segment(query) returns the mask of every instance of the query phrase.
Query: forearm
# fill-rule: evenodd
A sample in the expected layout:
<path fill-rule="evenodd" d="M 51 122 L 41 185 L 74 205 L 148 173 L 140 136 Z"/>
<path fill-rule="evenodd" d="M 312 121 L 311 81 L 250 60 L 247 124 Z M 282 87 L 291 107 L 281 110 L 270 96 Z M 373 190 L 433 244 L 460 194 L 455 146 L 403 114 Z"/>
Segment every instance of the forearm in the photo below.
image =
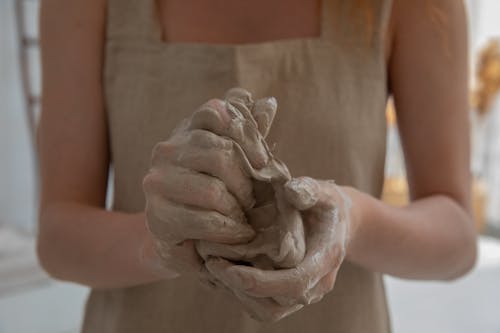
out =
<path fill-rule="evenodd" d="M 349 243 L 347 253 L 347 259 L 369 269 L 404 278 L 445 280 L 459 277 L 469 270 L 474 265 L 476 253 L 476 241 L 475 232 L 471 216 L 458 204 L 449 197 L 442 195 L 435 195 L 417 200 L 404 207 L 393 207 L 351 188 L 346 189 L 353 201 L 353 209 L 354 214 L 351 234 L 352 238 Z"/>
<path fill-rule="evenodd" d="M 143 213 L 133 214 L 106 211 L 101 208 L 72 203 L 61 203 L 50 205 L 44 208 L 40 217 L 40 227 L 38 239 L 38 253 L 42 266 L 55 278 L 71 281 L 97 288 L 111 288 L 128 286 L 152 282 L 166 277 L 166 272 L 160 267 L 159 262 L 155 256 L 152 243 L 144 223 L 145 217 Z"/>

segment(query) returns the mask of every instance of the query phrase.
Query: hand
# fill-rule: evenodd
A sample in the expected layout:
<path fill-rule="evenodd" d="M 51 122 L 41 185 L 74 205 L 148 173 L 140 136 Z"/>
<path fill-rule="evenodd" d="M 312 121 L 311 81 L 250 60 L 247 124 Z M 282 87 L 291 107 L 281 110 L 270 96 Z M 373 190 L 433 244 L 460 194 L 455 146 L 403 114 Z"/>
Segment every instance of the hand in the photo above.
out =
<path fill-rule="evenodd" d="M 305 252 L 305 243 L 303 225 L 300 213 L 283 198 L 283 184 L 291 178 L 287 167 L 278 159 L 272 155 L 264 139 L 270 128 L 278 105 L 274 98 L 264 98 L 253 101 L 250 93 L 243 89 L 235 88 L 227 91 L 225 107 L 232 118 L 229 124 L 219 125 L 221 121 L 215 115 L 209 118 L 205 116 L 199 117 L 198 126 L 203 123 L 202 127 L 221 135 L 227 135 L 235 141 L 247 173 L 253 180 L 254 192 L 256 200 L 255 206 L 250 209 L 244 209 L 249 224 L 258 232 L 256 236 L 250 243 L 234 244 L 225 244 L 206 241 L 199 241 L 195 244 L 199 254 L 205 259 L 209 257 L 220 257 L 235 261 L 245 261 L 255 267 L 264 268 L 287 268 L 294 267 L 303 259 Z"/>
<path fill-rule="evenodd" d="M 258 167 L 266 164 L 269 155 L 267 149 L 256 134 L 249 131 L 244 122 L 236 120 L 226 102 L 219 100 L 211 100 L 196 111 L 191 118 L 184 121 L 167 141 L 158 143 L 154 148 L 151 169 L 144 179 L 143 184 L 147 202 L 146 207 L 147 225 L 154 239 L 156 249 L 166 267 L 183 273 L 192 272 L 199 273 L 204 270 L 201 259 L 194 247 L 194 240 L 200 240 L 228 244 L 244 243 L 254 237 L 255 232 L 245 221 L 243 210 L 251 208 L 254 203 L 250 176 L 245 173 L 241 155 L 249 156 L 246 162 Z M 275 110 L 271 105 L 267 108 L 259 108 L 260 127 L 265 131 Z"/>
<path fill-rule="evenodd" d="M 291 180 L 284 185 L 285 196 L 290 203 L 302 212 L 305 225 L 307 250 L 303 260 L 296 268 L 276 270 L 264 270 L 249 266 L 237 265 L 220 258 L 208 259 L 205 265 L 210 272 L 228 289 L 238 298 L 240 302 L 255 319 L 266 321 L 276 321 L 298 310 L 304 306 L 321 300 L 333 288 L 338 270 L 344 258 L 350 222 L 349 214 L 350 208 L 350 200 L 343 192 L 341 188 L 330 181 L 321 181 L 304 177 Z"/>

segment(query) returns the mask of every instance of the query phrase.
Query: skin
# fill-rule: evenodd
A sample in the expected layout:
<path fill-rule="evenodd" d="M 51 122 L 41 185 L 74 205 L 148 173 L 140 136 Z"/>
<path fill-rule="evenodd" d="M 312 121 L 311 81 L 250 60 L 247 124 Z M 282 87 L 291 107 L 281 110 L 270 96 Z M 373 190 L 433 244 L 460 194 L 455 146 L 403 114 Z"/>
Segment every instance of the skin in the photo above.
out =
<path fill-rule="evenodd" d="M 350 226 L 350 219 L 349 215 L 351 202 L 347 195 L 341 191 L 339 187 L 328 181 L 318 181 L 308 177 L 303 177 L 290 180 L 284 186 L 284 194 L 287 200 L 302 213 L 302 220 L 307 231 L 305 235 L 307 250 L 303 260 L 293 268 L 276 270 L 266 270 L 255 267 L 236 265 L 222 258 L 209 258 L 205 264 L 209 272 L 227 289 L 232 293 L 253 318 L 263 321 L 277 321 L 307 305 L 318 302 L 333 288 L 338 271 L 345 256 L 346 247 L 348 242 L 348 230 Z"/>
<path fill-rule="evenodd" d="M 467 50 L 465 14 L 462 2 L 443 0 L 433 2 L 446 14 L 447 23 L 440 27 L 429 23 L 429 14 L 421 0 L 401 0 L 395 2 L 386 40 L 386 57 L 391 91 L 394 96 L 407 168 L 412 201 L 408 206 L 400 208 L 390 206 L 353 188 L 337 186 L 353 203 L 349 213 L 348 241 L 345 245 L 346 259 L 369 269 L 405 278 L 450 280 L 461 276 L 473 267 L 476 255 L 476 239 L 471 215 L 469 166 Z M 41 29 L 43 84 L 42 112 L 39 133 L 39 146 L 42 182 L 38 252 L 42 265 L 53 277 L 78 282 L 96 288 L 110 288 L 136 285 L 171 277 L 172 273 L 161 267 L 154 249 L 154 242 L 146 226 L 144 213 L 131 214 L 106 211 L 104 207 L 109 159 L 109 146 L 102 84 L 105 0 L 43 0 L 41 8 Z M 202 42 L 253 42 L 283 38 L 317 36 L 319 23 L 317 6 L 303 5 L 304 9 L 293 13 L 288 1 L 273 1 L 274 11 L 269 11 L 263 1 L 255 2 L 253 7 L 247 7 L 244 1 L 230 3 L 233 21 L 216 6 L 202 9 L 210 19 L 206 22 L 174 21 L 180 12 L 200 8 L 204 2 L 172 1 L 160 15 L 163 22 L 170 22 L 163 39 L 174 41 L 190 41 L 194 35 Z M 254 288 L 249 290 L 233 284 L 231 292 L 258 311 L 265 305 L 252 303 L 257 295 L 262 299 L 280 296 L 268 293 L 271 280 L 245 271 Z M 344 254 L 340 252 L 321 261 L 329 269 L 315 274 L 316 278 L 326 272 L 322 294 L 333 288 L 336 272 Z M 326 204 L 339 201 L 337 187 L 330 182 L 318 182 L 318 190 Z M 285 314 L 282 303 L 264 319 L 275 320 Z M 300 294 L 287 294 L 285 299 L 293 299 L 290 311 L 300 307 Z M 207 196 L 207 202 L 196 202 L 205 208 L 218 209 L 209 202 L 214 199 Z M 224 266 L 215 261 L 214 265 L 224 270 Z M 266 302 L 272 308 L 277 304 Z M 291 15 L 293 23 L 286 21 Z"/>
<path fill-rule="evenodd" d="M 299 214 L 288 214 L 279 226 L 273 225 L 272 231 L 277 227 L 292 244 L 299 244 L 298 249 L 284 242 L 283 258 L 274 256 L 274 251 L 266 251 L 255 246 L 254 240 L 260 239 L 250 225 L 257 227 L 251 221 L 247 221 L 245 214 L 255 207 L 255 197 L 260 197 L 253 190 L 252 179 L 281 181 L 281 184 L 290 178 L 288 171 L 275 162 L 259 131 L 266 133 L 276 110 L 275 99 L 263 99 L 254 104 L 247 93 L 248 104 L 259 123 L 255 121 L 251 112 L 240 98 L 236 98 L 230 93 L 226 101 L 212 100 L 201 106 L 192 116 L 181 123 L 168 140 L 158 143 L 153 151 L 152 166 L 143 183 L 147 203 L 146 207 L 147 225 L 155 240 L 163 265 L 184 274 L 192 273 L 205 278 L 206 270 L 198 253 L 200 249 L 195 243 L 205 244 L 205 256 L 215 256 L 212 246 L 216 244 L 220 247 L 242 244 L 261 254 L 265 253 L 276 262 L 277 267 L 294 267 L 303 259 L 305 248 L 303 230 Z M 270 245 L 283 243 L 278 233 L 273 238 L 263 237 Z M 272 250 L 275 246 L 267 246 Z"/>
<path fill-rule="evenodd" d="M 288 168 L 272 154 L 264 138 L 268 132 L 277 109 L 277 101 L 273 98 L 262 98 L 254 102 L 250 93 L 242 88 L 237 88 L 227 91 L 224 101 L 220 101 L 220 112 L 229 116 L 215 117 L 205 117 L 203 127 L 207 129 L 216 128 L 218 134 L 231 139 L 234 143 L 235 153 L 231 155 L 241 163 L 241 169 L 252 182 L 252 195 L 254 202 L 245 208 L 246 221 L 256 231 L 256 235 L 250 242 L 231 245 L 200 240 L 196 247 L 199 254 L 205 260 L 211 256 L 216 256 L 234 260 L 250 262 L 257 267 L 288 268 L 297 266 L 304 258 L 305 248 L 304 229 L 300 214 L 284 197 L 282 188 L 284 183 L 291 178 Z M 262 152 L 265 158 L 255 158 L 255 152 Z M 207 162 L 199 160 L 202 164 Z"/>

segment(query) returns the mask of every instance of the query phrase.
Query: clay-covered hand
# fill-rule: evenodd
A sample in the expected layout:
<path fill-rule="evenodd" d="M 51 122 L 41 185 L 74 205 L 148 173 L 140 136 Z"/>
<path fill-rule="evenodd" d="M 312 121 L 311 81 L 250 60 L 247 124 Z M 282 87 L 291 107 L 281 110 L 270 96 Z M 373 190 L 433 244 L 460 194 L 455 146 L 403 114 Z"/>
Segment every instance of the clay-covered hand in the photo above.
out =
<path fill-rule="evenodd" d="M 221 258 L 210 258 L 205 264 L 209 271 L 231 291 L 254 318 L 264 321 L 277 321 L 298 310 L 306 305 L 320 301 L 326 293 L 332 290 L 339 268 L 344 258 L 350 222 L 349 218 L 350 200 L 340 187 L 332 181 L 315 180 L 309 177 L 293 178 L 284 185 L 284 192 L 286 199 L 302 213 L 306 232 L 306 253 L 304 259 L 294 268 L 274 270 L 265 270 L 248 266 L 234 264 Z"/>
<path fill-rule="evenodd" d="M 252 182 L 242 167 L 241 152 L 236 151 L 235 140 L 241 134 L 236 130 L 229 131 L 229 123 L 232 119 L 227 110 L 225 101 L 211 100 L 199 108 L 193 115 L 178 126 L 168 140 L 157 144 L 153 150 L 152 167 L 142 182 L 146 198 L 147 225 L 154 239 L 157 251 L 161 258 L 164 266 L 180 273 L 194 272 L 199 273 L 206 270 L 202 264 L 202 260 L 194 247 L 195 241 L 200 240 L 224 244 L 232 244 L 245 243 L 255 236 L 254 230 L 248 225 L 243 211 L 254 205 Z M 259 142 L 250 144 L 242 139 L 238 149 L 244 149 L 251 163 L 264 165 L 268 157 L 267 153 Z"/>
<path fill-rule="evenodd" d="M 237 244 L 226 244 L 203 241 L 198 241 L 196 245 L 199 254 L 205 259 L 209 257 L 220 257 L 233 261 L 245 262 L 252 266 L 266 269 L 294 267 L 303 260 L 305 252 L 305 243 L 303 225 L 299 211 L 283 198 L 283 186 L 291 177 L 286 165 L 273 155 L 266 142 L 265 138 L 271 126 L 278 105 L 274 98 L 263 98 L 253 101 L 251 94 L 242 88 L 233 88 L 226 93 L 225 104 L 220 106 L 230 115 L 231 120 L 226 123 L 216 116 L 207 117 L 201 113 L 195 123 L 220 135 L 224 135 L 234 140 L 237 149 L 245 171 L 253 179 L 253 191 L 256 201 L 253 207 L 244 209 L 247 221 L 257 233 L 256 237 L 249 243 Z"/>

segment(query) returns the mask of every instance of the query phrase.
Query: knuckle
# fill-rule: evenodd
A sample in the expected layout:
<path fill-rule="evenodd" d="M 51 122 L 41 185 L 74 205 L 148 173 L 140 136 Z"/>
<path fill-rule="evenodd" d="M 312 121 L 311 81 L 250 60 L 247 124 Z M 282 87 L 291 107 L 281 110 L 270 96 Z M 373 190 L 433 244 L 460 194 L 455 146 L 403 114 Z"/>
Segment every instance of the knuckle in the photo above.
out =
<path fill-rule="evenodd" d="M 192 119 L 192 123 L 202 129 L 209 129 L 211 124 L 217 124 L 221 122 L 221 120 L 219 116 L 219 112 L 208 104 L 204 104 L 204 105 L 193 113 Z"/>
<path fill-rule="evenodd" d="M 213 98 L 203 104 L 202 109 L 214 110 L 218 112 L 224 110 L 225 106 L 225 101 L 222 100 L 217 98 Z"/>
<path fill-rule="evenodd" d="M 253 102 L 252 98 L 251 93 L 246 90 L 242 88 L 232 88 L 226 92 L 225 97 L 225 98 L 229 100 L 232 99 L 238 99 L 242 101 L 247 105 L 251 105 Z"/>
<path fill-rule="evenodd" d="M 199 129 L 193 129 L 189 135 L 189 144 L 201 148 L 216 148 L 224 150 L 233 150 L 233 143 L 231 140 L 227 139 L 207 130 Z"/>
<path fill-rule="evenodd" d="M 231 159 L 230 154 L 224 151 L 216 150 L 212 150 L 210 154 L 211 154 L 211 160 L 213 164 L 213 168 L 214 168 L 225 174 L 226 174 L 228 169 L 231 165 Z"/>
<path fill-rule="evenodd" d="M 208 131 L 199 129 L 194 129 L 189 132 L 188 143 L 191 145 L 196 146 L 207 147 L 207 142 L 208 144 L 211 140 L 211 136 L 215 135 L 214 134 Z"/>
<path fill-rule="evenodd" d="M 142 185 L 143 191 L 147 194 L 151 193 L 155 193 L 159 185 L 160 181 L 158 176 L 155 172 L 151 171 L 143 178 Z"/>
<path fill-rule="evenodd" d="M 209 182 L 207 187 L 205 189 L 207 197 L 210 200 L 220 200 L 224 197 L 225 191 L 225 187 L 224 183 L 220 180 L 216 178 L 215 178 Z"/>
<path fill-rule="evenodd" d="M 163 141 L 156 144 L 153 149 L 153 155 L 167 155 L 171 153 L 174 149 L 174 145 L 168 141 Z"/>
<path fill-rule="evenodd" d="M 218 147 L 225 150 L 233 151 L 234 147 L 234 143 L 232 140 L 222 137 L 218 137 L 219 139 L 219 143 Z"/>
<path fill-rule="evenodd" d="M 205 105 L 213 107 L 217 107 L 224 104 L 224 101 L 221 99 L 217 98 L 213 98 L 209 100 L 203 105 Z"/>
<path fill-rule="evenodd" d="M 175 151 L 176 147 L 176 145 L 168 141 L 158 142 L 153 148 L 152 153 L 152 164 L 155 165 L 160 161 L 171 156 Z"/>

